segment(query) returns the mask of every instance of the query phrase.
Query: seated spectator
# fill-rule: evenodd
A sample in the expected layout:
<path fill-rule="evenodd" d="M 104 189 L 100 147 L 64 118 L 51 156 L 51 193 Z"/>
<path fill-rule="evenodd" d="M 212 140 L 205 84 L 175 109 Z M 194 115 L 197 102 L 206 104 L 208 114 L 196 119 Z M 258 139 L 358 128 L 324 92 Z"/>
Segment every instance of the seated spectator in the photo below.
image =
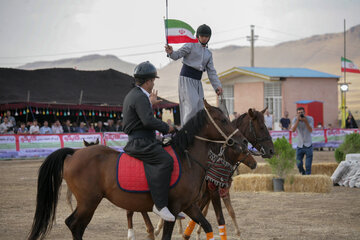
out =
<path fill-rule="evenodd" d="M 30 131 L 26 128 L 25 123 L 21 123 L 20 126 L 21 127 L 17 129 L 17 134 L 28 134 L 29 132 Z"/>
<path fill-rule="evenodd" d="M 107 132 L 115 132 L 115 127 L 113 123 L 114 123 L 113 120 L 109 119 L 108 118 L 107 125 Z"/>
<path fill-rule="evenodd" d="M 320 121 L 317 125 L 316 129 L 324 129 Z"/>
<path fill-rule="evenodd" d="M 64 133 L 72 133 L 76 132 L 76 129 L 71 126 L 71 124 L 70 120 L 66 120 L 66 122 L 64 126 L 63 125 L 63 129 Z"/>
<path fill-rule="evenodd" d="M 98 121 L 96 128 L 95 126 L 95 131 L 98 132 L 105 132 L 106 130 L 104 127 L 102 122 L 100 121 Z"/>
<path fill-rule="evenodd" d="M 59 120 L 56 120 L 55 124 L 52 126 L 52 132 L 55 134 L 60 134 L 64 132 Z"/>
<path fill-rule="evenodd" d="M 42 127 L 40 129 L 40 134 L 52 134 L 52 130 L 48 125 L 48 121 L 45 120 Z"/>
<path fill-rule="evenodd" d="M 39 134 L 40 132 L 40 131 L 37 120 L 35 119 L 33 122 L 33 124 L 30 128 L 29 133 L 32 134 Z"/>
<path fill-rule="evenodd" d="M 333 127 L 331 123 L 329 123 L 327 127 L 329 129 L 333 129 Z"/>
<path fill-rule="evenodd" d="M 281 130 L 290 130 L 291 126 L 291 122 L 288 116 L 289 116 L 289 115 L 288 111 L 284 111 L 284 118 L 283 116 L 280 120 L 280 126 Z"/>
<path fill-rule="evenodd" d="M 120 120 L 118 120 L 115 126 L 115 131 L 118 132 L 122 132 L 123 131 L 122 128 L 122 121 Z"/>
<path fill-rule="evenodd" d="M 14 134 L 14 128 L 12 124 L 9 120 L 7 116 L 6 115 L 3 119 L 3 123 L 0 124 L 0 134 Z"/>
<path fill-rule="evenodd" d="M 85 128 L 85 123 L 84 122 L 80 122 L 80 126 L 77 128 L 77 132 L 80 133 L 86 133 L 87 131 L 86 126 Z"/>
<path fill-rule="evenodd" d="M 76 122 L 73 122 L 72 126 L 71 127 L 71 132 L 74 133 L 78 133 L 79 131 L 78 132 L 79 129 Z"/>
<path fill-rule="evenodd" d="M 90 123 L 90 126 L 88 130 L 89 133 L 95 133 L 96 131 L 94 127 L 94 123 Z"/>
<path fill-rule="evenodd" d="M 16 122 L 14 117 L 12 116 L 11 115 L 11 111 L 8 110 L 6 114 L 6 116 L 7 116 L 9 121 L 12 125 L 14 128 L 16 126 Z"/>

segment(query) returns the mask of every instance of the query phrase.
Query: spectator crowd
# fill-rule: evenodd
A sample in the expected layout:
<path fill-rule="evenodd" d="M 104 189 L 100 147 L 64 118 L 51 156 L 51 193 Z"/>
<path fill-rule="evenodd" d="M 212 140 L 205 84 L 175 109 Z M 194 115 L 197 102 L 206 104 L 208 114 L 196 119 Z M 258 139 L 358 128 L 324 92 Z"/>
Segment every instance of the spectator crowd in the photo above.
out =
<path fill-rule="evenodd" d="M 30 121 L 26 123 L 22 122 L 16 123 L 15 117 L 11 116 L 11 111 L 7 111 L 6 115 L 1 119 L 0 130 L 0 134 L 50 134 L 73 133 L 84 133 L 107 132 L 122 132 L 122 124 L 121 120 L 117 120 L 116 124 L 114 124 L 114 120 L 110 119 L 105 122 L 99 121 L 95 123 L 93 122 L 80 122 L 79 125 L 75 122 L 71 122 L 69 119 L 62 123 L 58 120 L 51 122 L 44 120 L 41 124 L 36 120 Z"/>

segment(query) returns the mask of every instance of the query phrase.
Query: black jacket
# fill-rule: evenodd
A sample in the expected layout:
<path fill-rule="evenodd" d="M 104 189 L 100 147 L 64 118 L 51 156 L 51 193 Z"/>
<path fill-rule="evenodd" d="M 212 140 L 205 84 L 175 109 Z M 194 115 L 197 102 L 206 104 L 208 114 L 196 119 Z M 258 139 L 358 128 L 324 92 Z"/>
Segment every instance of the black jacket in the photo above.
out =
<path fill-rule="evenodd" d="M 126 134 L 131 135 L 134 131 L 141 130 L 149 130 L 153 131 L 157 130 L 162 133 L 168 133 L 170 127 L 166 123 L 160 120 L 155 118 L 149 99 L 142 90 L 138 87 L 134 87 L 126 96 L 123 103 L 123 130 Z"/>

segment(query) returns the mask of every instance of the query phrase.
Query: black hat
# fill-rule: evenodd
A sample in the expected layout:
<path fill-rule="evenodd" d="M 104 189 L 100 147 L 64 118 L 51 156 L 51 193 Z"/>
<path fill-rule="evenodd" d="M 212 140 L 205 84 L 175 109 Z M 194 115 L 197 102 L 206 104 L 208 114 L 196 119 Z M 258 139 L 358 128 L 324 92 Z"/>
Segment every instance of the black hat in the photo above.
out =
<path fill-rule="evenodd" d="M 211 37 L 212 32 L 210 27 L 208 25 L 204 24 L 202 25 L 200 25 L 197 30 L 196 35 L 197 39 L 200 36 Z"/>
<path fill-rule="evenodd" d="M 159 78 L 157 75 L 157 71 L 154 65 L 152 64 L 148 61 L 144 62 L 143 62 L 137 65 L 134 70 L 134 77 L 137 78 L 142 79 Z"/>

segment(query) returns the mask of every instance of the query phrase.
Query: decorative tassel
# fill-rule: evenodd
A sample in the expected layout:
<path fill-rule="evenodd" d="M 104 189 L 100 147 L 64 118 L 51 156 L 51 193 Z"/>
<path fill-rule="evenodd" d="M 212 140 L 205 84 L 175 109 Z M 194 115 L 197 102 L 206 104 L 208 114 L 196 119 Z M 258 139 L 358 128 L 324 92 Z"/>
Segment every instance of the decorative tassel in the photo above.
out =
<path fill-rule="evenodd" d="M 225 225 L 220 225 L 219 227 L 218 225 L 220 238 L 222 240 L 227 240 L 226 228 Z"/>
<path fill-rule="evenodd" d="M 193 220 L 190 220 L 184 232 L 184 235 L 188 237 L 190 237 L 193 231 L 196 224 Z"/>

